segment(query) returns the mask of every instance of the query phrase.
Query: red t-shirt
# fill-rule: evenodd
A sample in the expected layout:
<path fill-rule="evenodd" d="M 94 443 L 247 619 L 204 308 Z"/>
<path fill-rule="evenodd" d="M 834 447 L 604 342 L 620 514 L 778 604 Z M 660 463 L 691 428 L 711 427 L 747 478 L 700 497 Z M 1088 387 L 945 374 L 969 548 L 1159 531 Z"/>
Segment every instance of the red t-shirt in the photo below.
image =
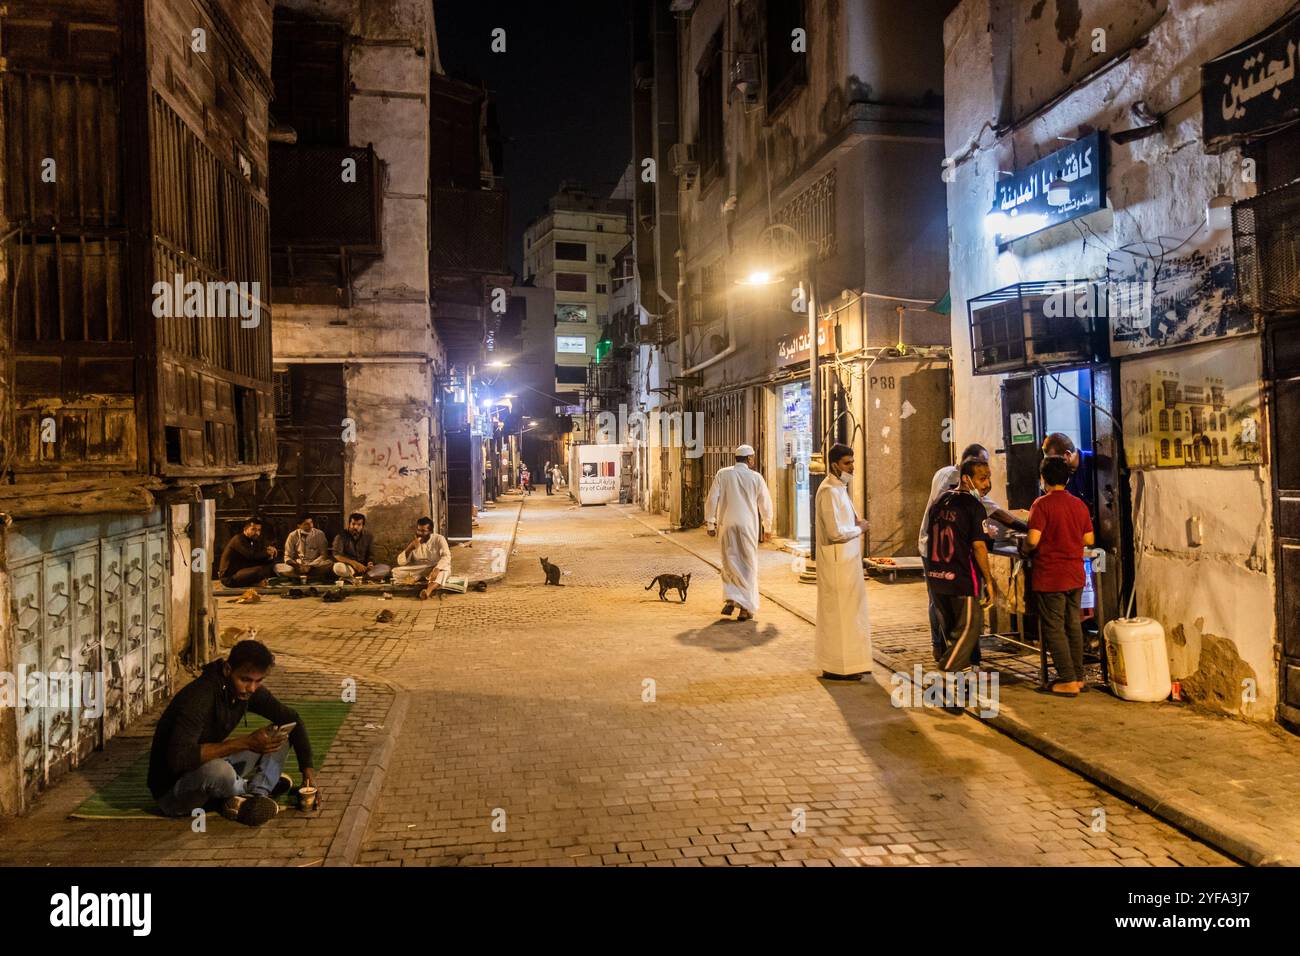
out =
<path fill-rule="evenodd" d="M 1032 589 L 1037 592 L 1057 592 L 1081 589 L 1085 584 L 1084 564 L 1082 554 L 1084 535 L 1093 531 L 1089 510 L 1083 501 L 1065 490 L 1050 492 L 1038 498 L 1031 507 L 1028 523 L 1029 529 L 1041 532 L 1041 537 L 1033 558 Z"/>

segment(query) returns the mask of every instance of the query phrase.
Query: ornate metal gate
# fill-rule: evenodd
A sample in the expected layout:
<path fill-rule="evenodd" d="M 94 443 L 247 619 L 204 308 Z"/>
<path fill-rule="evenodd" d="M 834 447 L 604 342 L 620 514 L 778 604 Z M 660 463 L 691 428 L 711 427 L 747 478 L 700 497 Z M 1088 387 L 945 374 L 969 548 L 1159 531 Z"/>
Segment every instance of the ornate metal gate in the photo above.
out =
<path fill-rule="evenodd" d="M 12 569 L 12 595 L 19 684 L 22 697 L 18 706 L 20 760 L 23 768 L 25 799 L 29 800 L 41 789 L 71 769 L 167 692 L 169 683 L 168 644 L 170 609 L 166 527 L 156 526 L 41 555 Z"/>

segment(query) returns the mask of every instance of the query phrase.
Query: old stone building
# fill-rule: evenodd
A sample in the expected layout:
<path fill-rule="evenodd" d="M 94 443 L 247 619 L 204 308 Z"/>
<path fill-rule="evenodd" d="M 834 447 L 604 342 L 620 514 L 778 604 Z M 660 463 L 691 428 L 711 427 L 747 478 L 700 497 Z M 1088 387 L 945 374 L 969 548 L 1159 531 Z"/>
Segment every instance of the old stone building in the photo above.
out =
<path fill-rule="evenodd" d="M 367 5 L 300 1 L 277 4 L 275 22 L 271 221 L 272 279 L 279 310 L 274 337 L 280 472 L 273 488 L 227 502 L 228 534 L 244 514 L 257 509 L 272 519 L 281 539 L 302 512 L 312 513 L 331 539 L 353 511 L 365 513 L 381 560 L 391 559 L 421 515 L 431 515 L 442 530 L 468 536 L 476 475 L 469 415 L 453 384 L 471 379 L 486 350 L 491 289 L 510 285 L 504 267 L 505 204 L 488 155 L 486 91 L 442 75 L 431 5 L 408 0 Z"/>
<path fill-rule="evenodd" d="M 212 648 L 215 609 L 207 599 L 206 575 L 213 561 L 214 497 L 271 478 L 275 469 L 274 405 L 272 401 L 267 132 L 271 82 L 272 10 L 268 0 L 109 0 L 81 3 L 31 1 L 0 10 L 3 68 L 0 296 L 7 305 L 0 333 L 0 667 L 21 699 L 0 706 L 0 813 L 13 813 L 169 691 L 180 654 L 201 663 Z"/>
<path fill-rule="evenodd" d="M 661 444 L 644 497 L 685 525 L 699 524 L 707 484 L 739 443 L 753 444 L 776 505 L 778 534 L 807 539 L 814 458 L 806 299 L 815 292 L 819 346 L 819 452 L 832 441 L 848 441 L 872 466 L 860 471 L 852 495 L 872 522 L 871 553 L 912 554 L 931 473 L 951 455 L 941 424 L 948 414 L 948 322 L 927 307 L 943 298 L 947 284 L 943 188 L 927 171 L 942 159 L 942 22 L 951 2 L 844 4 L 819 0 L 680 0 L 637 4 L 633 18 L 634 156 L 639 173 L 653 159 L 652 176 L 640 176 L 636 193 L 637 251 L 642 303 L 651 319 L 638 362 L 646 406 L 671 414 L 702 414 L 703 456 L 684 455 L 677 440 Z"/>
<path fill-rule="evenodd" d="M 1047 432 L 1066 432 L 1090 455 L 1085 483 L 1105 561 L 1099 610 L 1112 617 L 1129 606 L 1164 625 L 1171 669 L 1186 699 L 1250 719 L 1295 721 L 1300 711 L 1300 656 L 1295 631 L 1290 489 L 1300 485 L 1285 439 L 1295 414 L 1287 383 L 1296 373 L 1285 315 L 1300 308 L 1293 259 L 1278 255 L 1280 238 L 1296 219 L 1297 132 L 1285 122 L 1300 110 L 1300 84 L 1278 82 L 1261 92 L 1240 60 L 1279 58 L 1298 37 L 1285 0 L 1238 4 L 1175 0 L 1138 4 L 1108 0 L 1055 4 L 963 0 L 945 24 L 946 163 L 950 225 L 957 441 L 1003 446 L 994 461 L 995 493 L 1024 508 L 1036 492 L 1037 446 Z"/>

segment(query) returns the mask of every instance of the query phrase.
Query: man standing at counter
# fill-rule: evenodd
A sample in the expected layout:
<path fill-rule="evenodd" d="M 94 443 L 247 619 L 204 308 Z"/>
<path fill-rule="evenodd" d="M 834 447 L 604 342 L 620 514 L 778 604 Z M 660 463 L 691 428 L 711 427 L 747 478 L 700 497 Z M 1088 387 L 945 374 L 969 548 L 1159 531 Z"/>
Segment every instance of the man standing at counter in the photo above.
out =
<path fill-rule="evenodd" d="M 1046 435 L 1042 447 L 1043 458 L 1061 458 L 1065 460 L 1070 470 L 1069 478 L 1065 485 L 1065 489 L 1086 504 L 1091 513 L 1094 505 L 1092 492 L 1093 482 L 1093 454 L 1077 449 L 1072 439 L 1064 433 L 1057 432 Z"/>
<path fill-rule="evenodd" d="M 959 465 L 950 465 L 939 469 L 934 475 L 918 538 L 918 549 L 923 561 L 927 554 L 929 535 L 930 510 L 937 500 L 948 492 L 961 488 L 962 484 Z M 994 537 L 1000 538 L 1010 530 L 1027 531 L 1026 523 L 1005 510 L 986 493 L 991 487 L 991 482 L 980 500 L 984 507 L 986 519 L 994 528 Z M 946 648 L 946 640 L 943 624 L 931 600 L 929 611 L 933 653 L 936 661 L 942 661 Z M 982 445 L 974 442 L 963 450 L 961 461 L 973 459 L 989 464 L 991 453 Z M 972 661 L 978 663 L 979 655 L 977 646 Z"/>
<path fill-rule="evenodd" d="M 983 626 L 982 608 L 994 602 L 998 590 L 988 563 L 988 536 L 984 530 L 985 509 L 981 501 L 991 488 L 991 475 L 988 463 L 978 458 L 967 458 L 960 465 L 961 488 L 944 493 L 929 510 L 927 517 L 929 527 L 928 550 L 923 555 L 927 587 L 934 620 L 945 642 L 938 666 L 945 670 L 959 670 L 978 661 L 978 645 Z M 988 586 L 987 595 L 981 596 L 981 580 Z"/>
<path fill-rule="evenodd" d="M 1094 534 L 1087 506 L 1067 489 L 1070 472 L 1068 461 L 1062 457 L 1050 456 L 1043 460 L 1040 471 L 1046 494 L 1036 500 L 1031 508 L 1026 548 L 1034 553 L 1032 586 L 1037 602 L 1042 640 L 1050 653 L 1059 678 L 1047 688 L 1053 695 L 1073 697 L 1085 687 L 1082 631 L 1080 619 L 1080 605 L 1085 576 L 1082 551 L 1094 544 Z"/>

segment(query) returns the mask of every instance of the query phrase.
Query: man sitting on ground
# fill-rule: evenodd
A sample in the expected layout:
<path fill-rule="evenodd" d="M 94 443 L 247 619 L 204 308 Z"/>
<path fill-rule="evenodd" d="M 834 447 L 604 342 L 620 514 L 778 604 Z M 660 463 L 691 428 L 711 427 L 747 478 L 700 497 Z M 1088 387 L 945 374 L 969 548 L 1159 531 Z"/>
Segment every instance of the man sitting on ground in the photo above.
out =
<path fill-rule="evenodd" d="M 359 575 L 370 581 L 380 581 L 387 577 L 391 570 L 389 566 L 375 563 L 373 559 L 373 536 L 365 530 L 366 518 L 362 513 L 353 513 L 349 517 L 347 530 L 335 536 L 332 548 L 334 561 L 333 572 L 342 581 L 354 581 Z"/>
<path fill-rule="evenodd" d="M 227 659 L 209 663 L 199 677 L 176 694 L 158 722 L 152 744 L 147 781 L 150 790 L 165 816 L 186 816 L 216 800 L 223 816 L 257 827 L 277 815 L 280 807 L 274 798 L 294 786 L 291 777 L 280 772 L 291 744 L 304 775 L 303 786 L 316 787 L 308 730 L 297 713 L 277 700 L 262 684 L 275 659 L 267 647 L 254 640 L 242 640 L 232 648 Z M 276 727 L 294 726 L 284 735 L 265 727 L 243 736 L 226 739 L 249 711 L 268 720 Z"/>
<path fill-rule="evenodd" d="M 315 527 L 311 515 L 304 514 L 299 516 L 298 525 L 287 537 L 284 550 L 285 563 L 276 567 L 283 574 L 305 575 L 312 581 L 332 581 L 332 561 L 329 556 L 328 542 L 323 531 Z"/>
<path fill-rule="evenodd" d="M 445 537 L 434 532 L 432 520 L 428 517 L 422 517 L 417 521 L 415 538 L 397 555 L 397 567 L 393 569 L 393 581 L 397 584 L 414 584 L 423 581 L 427 586 L 418 594 L 422 600 L 431 597 L 445 581 L 451 571 L 451 552 Z"/>
<path fill-rule="evenodd" d="M 218 576 L 224 587 L 233 588 L 259 586 L 276 573 L 275 560 L 277 549 L 265 543 L 262 537 L 262 519 L 255 516 L 246 520 L 240 534 L 232 536 L 223 550 L 219 565 Z"/>

